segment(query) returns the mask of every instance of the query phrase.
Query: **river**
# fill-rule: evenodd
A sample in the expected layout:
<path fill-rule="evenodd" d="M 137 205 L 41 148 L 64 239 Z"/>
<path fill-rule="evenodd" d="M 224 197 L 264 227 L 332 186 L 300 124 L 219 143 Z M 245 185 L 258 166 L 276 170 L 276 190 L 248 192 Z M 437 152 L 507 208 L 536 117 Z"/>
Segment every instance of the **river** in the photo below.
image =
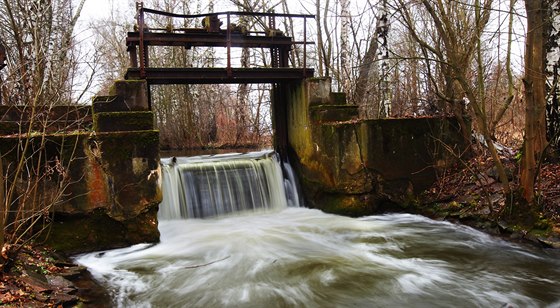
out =
<path fill-rule="evenodd" d="M 507 242 L 465 226 L 429 219 L 418 215 L 398 214 L 352 218 L 333 215 L 297 206 L 298 196 L 277 193 L 289 187 L 281 175 L 282 171 L 273 155 L 266 153 L 254 158 L 260 161 L 247 163 L 242 156 L 237 162 L 223 162 L 223 157 L 176 159 L 163 160 L 164 201 L 160 207 L 159 227 L 161 238 L 159 244 L 141 244 L 126 248 L 87 254 L 75 257 L 77 262 L 89 268 L 95 278 L 108 288 L 116 306 L 123 307 L 560 307 L 560 253 Z M 207 212 L 218 217 L 194 218 Z M 197 208 L 209 206 L 213 209 L 197 212 Z M 216 200 L 217 205 L 208 205 L 208 199 Z M 237 206 L 248 201 L 254 204 Z"/>

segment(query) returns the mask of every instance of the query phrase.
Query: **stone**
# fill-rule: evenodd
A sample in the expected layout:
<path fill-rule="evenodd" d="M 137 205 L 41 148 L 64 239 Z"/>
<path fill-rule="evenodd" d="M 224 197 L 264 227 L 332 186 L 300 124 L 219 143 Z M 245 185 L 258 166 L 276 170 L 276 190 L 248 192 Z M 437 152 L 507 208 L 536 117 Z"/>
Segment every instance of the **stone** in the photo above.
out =
<path fill-rule="evenodd" d="M 358 106 L 354 105 L 321 105 L 319 106 L 313 106 L 310 110 L 311 114 L 311 118 L 314 123 L 319 123 L 342 122 L 353 121 L 357 120 L 359 115 Z"/>
<path fill-rule="evenodd" d="M 458 163 L 456 156 L 448 153 L 442 144 L 446 144 L 461 154 L 467 146 L 460 132 L 456 118 L 383 119 L 362 121 L 357 120 L 357 107 L 349 105 L 331 105 L 338 95 L 330 93 L 330 78 L 315 78 L 306 80 L 301 85 L 291 85 L 288 89 L 288 143 L 290 160 L 300 179 L 305 201 L 308 206 L 334 213 L 341 213 L 353 216 L 366 215 L 375 213 L 388 204 L 397 204 L 404 205 L 415 200 L 416 196 L 432 185 L 436 178 L 437 173 Z"/>
<path fill-rule="evenodd" d="M 318 105 L 325 105 L 330 103 L 331 87 L 331 78 L 310 78 L 305 81 L 305 86 L 307 90 L 308 100 L 309 106 Z"/>
<path fill-rule="evenodd" d="M 50 286 L 54 289 L 61 289 L 59 290 L 66 289 L 75 289 L 74 284 L 70 281 L 61 276 L 57 275 L 47 275 L 46 277 Z"/>
<path fill-rule="evenodd" d="M 110 96 L 94 98 L 97 107 L 58 106 L 45 112 L 53 119 L 58 119 L 63 127 L 78 128 L 74 134 L 67 131 L 31 136 L 27 138 L 19 136 L 2 136 L 0 131 L 0 150 L 3 167 L 13 166 L 13 162 L 20 161 L 21 155 L 26 155 L 29 166 L 46 165 L 40 170 L 50 170 L 51 174 L 42 177 L 37 187 L 38 203 L 34 205 L 29 202 L 20 205 L 30 210 L 49 205 L 44 211 L 52 222 L 48 232 L 43 232 L 40 239 L 58 251 L 69 254 L 116 248 L 140 243 L 160 241 L 157 226 L 157 210 L 162 197 L 158 184 L 159 152 L 159 132 L 153 129 L 153 114 L 149 110 L 146 81 L 118 81 L 114 87 Z M 30 117 L 21 108 L 0 106 L 0 121 L 23 121 Z M 20 191 L 24 191 L 26 178 L 8 179 Z M 22 151 L 25 143 L 29 144 L 27 154 Z M 42 148 L 41 155 L 34 155 L 34 150 Z M 91 132 L 92 112 L 95 132 Z M 69 272 L 68 277 L 76 276 L 79 272 Z M 44 227 L 40 222 L 37 226 Z"/>
<path fill-rule="evenodd" d="M 148 87 L 147 83 L 143 80 L 119 80 L 114 82 L 113 86 L 110 88 L 109 93 L 110 96 L 117 96 L 123 98 L 122 104 L 126 105 L 127 110 L 134 111 L 149 111 L 150 109 L 149 99 L 148 92 Z"/>
<path fill-rule="evenodd" d="M 130 131 L 134 131 L 153 130 L 154 124 L 153 113 L 148 111 L 138 111 L 132 112 L 106 112 L 94 114 L 93 119 L 94 130 L 97 132 L 107 132 Z"/>

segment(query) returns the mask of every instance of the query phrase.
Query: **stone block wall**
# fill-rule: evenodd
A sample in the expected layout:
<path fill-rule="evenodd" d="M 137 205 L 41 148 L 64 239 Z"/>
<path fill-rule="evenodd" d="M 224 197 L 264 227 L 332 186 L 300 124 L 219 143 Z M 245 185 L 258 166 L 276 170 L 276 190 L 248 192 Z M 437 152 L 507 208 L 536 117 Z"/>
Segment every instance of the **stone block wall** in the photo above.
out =
<path fill-rule="evenodd" d="M 51 205 L 49 211 L 52 221 L 47 232 L 41 233 L 46 243 L 63 252 L 74 253 L 122 247 L 144 242 L 155 242 L 159 240 L 157 225 L 157 210 L 162 197 L 158 184 L 159 152 L 159 133 L 154 128 L 153 115 L 149 108 L 146 83 L 142 81 L 116 81 L 109 96 L 94 97 L 92 106 L 87 106 L 87 111 L 78 108 L 85 116 L 72 118 L 83 125 L 75 130 L 71 123 L 61 121 L 57 132 L 43 134 L 39 133 L 25 134 L 13 131 L 9 134 L 3 133 L 0 137 L 0 153 L 8 181 L 21 181 L 16 185 L 25 185 L 25 181 L 10 179 L 10 167 L 22 157 L 24 145 L 27 144 L 27 157 L 31 157 L 30 164 L 39 156 L 30 153 L 41 153 L 41 172 L 54 167 L 60 169 L 51 176 L 42 176 L 38 199 L 33 203 L 28 200 L 19 202 L 20 206 L 33 207 Z M 0 129 L 4 119 L 17 123 L 26 116 L 15 116 L 13 111 L 10 119 L 7 112 L 0 119 Z M 17 190 L 22 194 L 23 186 Z"/>
<path fill-rule="evenodd" d="M 453 118 L 387 119 L 362 121 L 358 119 L 357 106 L 348 105 L 338 94 L 330 93 L 330 78 L 315 78 L 306 80 L 300 85 L 295 85 L 290 88 L 288 103 L 288 139 L 290 159 L 298 174 L 307 206 L 321 209 L 329 212 L 354 216 L 369 215 L 385 210 L 387 204 L 407 204 L 435 181 L 437 171 L 456 163 L 456 157 L 444 149 L 443 143 L 455 149 L 460 154 L 467 146 L 460 133 L 459 123 Z"/>

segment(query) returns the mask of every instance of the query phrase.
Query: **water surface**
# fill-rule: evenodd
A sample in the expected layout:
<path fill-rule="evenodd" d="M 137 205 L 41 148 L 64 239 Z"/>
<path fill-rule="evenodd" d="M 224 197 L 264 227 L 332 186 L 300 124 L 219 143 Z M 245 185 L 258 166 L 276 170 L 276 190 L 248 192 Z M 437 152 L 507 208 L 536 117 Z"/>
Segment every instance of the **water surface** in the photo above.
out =
<path fill-rule="evenodd" d="M 88 267 L 95 277 L 109 288 L 118 306 L 125 307 L 507 307 L 560 307 L 560 262 L 557 255 L 505 242 L 467 227 L 431 220 L 420 216 L 401 214 L 365 217 L 357 219 L 326 214 L 316 210 L 301 208 L 288 208 L 280 211 L 242 214 L 223 218 L 160 221 L 161 243 L 154 245 L 137 245 L 128 248 L 84 255 L 77 258 L 78 262 Z"/>

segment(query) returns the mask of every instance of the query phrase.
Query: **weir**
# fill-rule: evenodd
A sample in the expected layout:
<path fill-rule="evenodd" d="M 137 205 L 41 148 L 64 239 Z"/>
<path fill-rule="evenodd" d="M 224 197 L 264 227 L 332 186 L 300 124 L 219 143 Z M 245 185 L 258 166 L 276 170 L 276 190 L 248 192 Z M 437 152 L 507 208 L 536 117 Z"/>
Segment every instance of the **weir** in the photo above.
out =
<path fill-rule="evenodd" d="M 99 250 L 157 241 L 160 237 L 157 215 L 164 194 L 161 219 L 211 217 L 239 211 L 297 206 L 303 199 L 307 207 L 350 216 L 363 216 L 382 211 L 386 203 L 407 204 L 431 184 L 439 171 L 456 163 L 456 155 L 449 155 L 445 149 L 453 148 L 456 153 L 463 153 L 468 144 L 460 140 L 459 127 L 453 118 L 372 120 L 366 121 L 359 119 L 358 107 L 347 101 L 344 93 L 332 92 L 330 78 L 313 78 L 313 69 L 307 67 L 305 49 L 310 44 L 304 31 L 301 39 L 290 38 L 274 27 L 278 18 L 302 18 L 304 26 L 312 15 L 230 12 L 195 15 L 180 15 L 143 8 L 139 5 L 137 31 L 128 33 L 127 42 L 131 63 L 124 80 L 116 81 L 107 96 L 94 96 L 91 108 L 73 107 L 37 112 L 55 119 L 49 123 L 29 114 L 29 109 L 10 106 L 0 109 L 0 150 L 4 170 L 25 155 L 24 149 L 44 149 L 45 171 L 60 163 L 66 167 L 58 178 L 49 176 L 41 179 L 41 196 L 60 196 L 55 188 L 64 187 L 63 197 L 49 209 L 54 219 L 47 243 L 60 251 L 71 253 Z M 279 154 L 265 154 L 260 157 L 236 157 L 231 163 L 215 156 L 197 162 L 180 158 L 166 163 L 160 168 L 159 137 L 151 104 L 150 88 L 163 84 L 191 84 L 196 83 L 271 83 L 271 116 L 274 150 Z M 228 60 L 224 67 L 153 67 L 148 60 L 149 49 L 163 46 L 208 47 L 225 48 Z M 184 19 L 205 19 L 204 28 L 154 29 L 144 24 L 144 13 Z M 235 67 L 231 62 L 232 48 L 263 48 L 271 51 L 259 67 Z M 251 14 L 268 21 L 261 31 L 242 31 L 234 22 Z M 292 49 L 303 48 L 303 63 L 290 59 Z M 163 181 L 174 182 L 168 192 L 162 192 L 157 183 Z M 297 180 L 301 185 L 301 197 L 293 184 Z"/>
<path fill-rule="evenodd" d="M 283 209 L 289 206 L 299 207 L 299 199 L 294 181 L 284 178 L 281 164 L 277 154 L 271 151 L 264 151 L 244 154 L 232 154 L 209 156 L 185 157 L 161 159 L 163 200 L 158 215 L 158 219 L 177 219 L 200 218 L 220 216 L 230 213 L 247 211 Z M 284 167 L 290 175 L 290 166 L 286 163 Z"/>

